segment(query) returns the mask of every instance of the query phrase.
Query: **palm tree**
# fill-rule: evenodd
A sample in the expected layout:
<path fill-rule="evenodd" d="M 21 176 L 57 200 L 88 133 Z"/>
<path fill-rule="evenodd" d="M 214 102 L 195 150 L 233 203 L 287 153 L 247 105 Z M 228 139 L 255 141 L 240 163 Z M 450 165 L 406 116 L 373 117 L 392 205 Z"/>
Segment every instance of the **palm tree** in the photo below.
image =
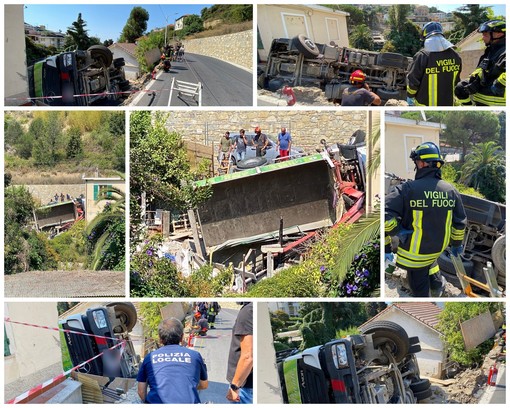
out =
<path fill-rule="evenodd" d="M 499 147 L 495 141 L 489 141 L 475 146 L 473 152 L 466 157 L 465 163 L 462 167 L 460 181 L 466 185 L 470 185 L 476 189 L 479 189 L 482 183 L 486 181 L 484 175 L 488 174 L 489 168 L 499 168 L 504 165 L 505 158 L 500 146 Z"/>
<path fill-rule="evenodd" d="M 117 188 L 113 187 L 109 187 L 101 190 L 96 202 L 107 200 L 105 207 L 102 212 L 91 221 L 86 230 L 90 257 L 89 262 L 90 267 L 94 270 L 102 270 L 123 269 L 123 265 L 125 258 L 125 193 Z"/>
<path fill-rule="evenodd" d="M 366 24 L 362 24 L 355 27 L 350 35 L 351 43 L 354 48 L 362 49 L 367 50 L 374 50 L 374 44 L 371 31 Z"/>

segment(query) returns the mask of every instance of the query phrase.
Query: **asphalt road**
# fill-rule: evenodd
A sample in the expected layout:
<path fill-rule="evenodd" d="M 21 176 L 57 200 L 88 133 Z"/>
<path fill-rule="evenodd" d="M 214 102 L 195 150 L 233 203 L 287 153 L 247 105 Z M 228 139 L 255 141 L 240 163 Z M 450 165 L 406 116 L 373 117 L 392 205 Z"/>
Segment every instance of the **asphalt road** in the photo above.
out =
<path fill-rule="evenodd" d="M 178 97 L 176 90 L 172 94 L 172 100 L 169 102 L 172 79 L 195 84 L 199 82 L 202 83 L 202 106 L 253 106 L 253 75 L 248 71 L 218 59 L 200 55 L 187 53 L 182 62 L 172 62 L 172 66 L 169 72 L 159 71 L 155 80 L 151 80 L 145 89 L 131 104 L 135 106 L 198 106 L 198 97 L 195 102 L 190 96 Z"/>
<path fill-rule="evenodd" d="M 195 338 L 194 349 L 202 354 L 208 369 L 209 385 L 206 390 L 199 391 L 200 398 L 203 403 L 229 403 L 225 396 L 228 390 L 229 384 L 226 379 L 228 357 L 231 338 L 231 332 L 239 310 L 228 309 L 222 308 L 216 319 L 215 328 L 208 331 L 207 336 Z"/>

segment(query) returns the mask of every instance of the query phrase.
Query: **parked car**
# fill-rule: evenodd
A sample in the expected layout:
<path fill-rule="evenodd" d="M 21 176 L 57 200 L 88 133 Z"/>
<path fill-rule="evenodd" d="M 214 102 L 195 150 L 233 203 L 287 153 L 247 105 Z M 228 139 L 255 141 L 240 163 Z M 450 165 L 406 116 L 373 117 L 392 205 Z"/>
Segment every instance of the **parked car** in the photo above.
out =
<path fill-rule="evenodd" d="M 65 52 L 47 58 L 28 67 L 29 97 L 39 98 L 35 101 L 46 105 L 87 106 L 106 98 L 110 100 L 117 101 L 128 96 L 124 92 L 130 89 L 130 82 L 125 79 L 124 67 L 125 63 L 124 58 L 113 58 L 113 53 L 106 47 L 102 45 L 93 45 L 85 51 L 80 50 Z"/>
<path fill-rule="evenodd" d="M 250 133 L 246 132 L 245 134 L 248 144 L 246 151 L 246 156 L 242 163 L 239 163 L 239 167 L 244 169 L 258 166 L 256 165 L 271 164 L 277 162 L 279 159 L 279 151 L 277 147 L 277 142 L 267 135 L 268 140 L 268 144 L 265 155 L 261 158 L 266 160 L 254 160 L 256 157 L 256 148 L 253 144 L 253 138 L 255 137 L 255 133 Z M 297 158 L 305 155 L 304 149 L 291 145 L 290 158 Z M 238 165 L 236 152 L 234 148 L 231 154 L 231 163 L 234 165 Z M 239 133 L 230 133 L 230 138 L 236 141 L 239 136 Z"/>
<path fill-rule="evenodd" d="M 422 351 L 418 337 L 409 337 L 406 331 L 398 324 L 388 321 L 376 321 L 365 325 L 360 335 L 350 335 L 345 338 L 333 340 L 323 345 L 309 348 L 293 354 L 286 351 L 277 353 L 277 362 L 284 403 L 327 403 L 400 404 L 412 404 L 430 397 L 432 393 L 429 379 L 421 379 L 415 353 Z"/>
<path fill-rule="evenodd" d="M 271 44 L 265 69 L 258 71 L 259 78 L 258 82 L 259 86 L 274 92 L 286 85 L 291 86 L 314 86 L 319 87 L 325 91 L 326 98 L 330 100 L 341 100 L 343 90 L 349 86 L 349 78 L 351 73 L 358 69 L 362 69 L 367 78 L 366 82 L 375 93 L 384 101 L 391 99 L 406 100 L 406 77 L 412 58 L 406 57 L 399 53 L 377 52 L 317 43 L 302 34 L 291 39 L 287 38 L 274 39 Z"/>

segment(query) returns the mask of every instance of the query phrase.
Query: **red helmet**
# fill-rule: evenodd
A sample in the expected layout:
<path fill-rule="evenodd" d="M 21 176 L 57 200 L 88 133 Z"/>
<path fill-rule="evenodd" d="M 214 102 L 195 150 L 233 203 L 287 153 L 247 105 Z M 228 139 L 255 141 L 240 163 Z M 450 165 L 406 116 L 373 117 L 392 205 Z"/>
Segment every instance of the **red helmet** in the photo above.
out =
<path fill-rule="evenodd" d="M 362 70 L 355 70 L 350 76 L 350 82 L 353 84 L 357 82 L 363 83 L 366 79 L 366 75 L 364 74 Z"/>

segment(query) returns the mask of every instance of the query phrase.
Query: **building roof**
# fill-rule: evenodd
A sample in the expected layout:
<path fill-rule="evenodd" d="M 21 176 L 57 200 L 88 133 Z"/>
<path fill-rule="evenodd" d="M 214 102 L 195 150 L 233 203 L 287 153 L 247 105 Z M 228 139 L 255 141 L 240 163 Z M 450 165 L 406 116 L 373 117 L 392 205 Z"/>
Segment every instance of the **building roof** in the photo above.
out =
<path fill-rule="evenodd" d="M 401 303 L 394 303 L 390 305 L 385 309 L 361 325 L 360 328 L 377 318 L 387 313 L 392 309 L 396 309 L 406 314 L 437 332 L 439 332 L 436 327 L 439 322 L 439 314 L 442 310 L 435 303 L 429 302 L 403 302 Z"/>
<path fill-rule="evenodd" d="M 136 52 L 137 45 L 133 43 L 118 43 L 118 42 L 113 44 L 108 48 L 118 47 L 122 49 L 126 52 L 134 57 L 136 57 L 135 50 Z"/>
<path fill-rule="evenodd" d="M 478 29 L 476 29 L 458 42 L 455 46 L 457 49 L 461 49 L 465 44 L 470 42 L 474 40 L 477 41 L 481 41 L 482 35 L 478 31 Z M 484 46 L 480 47 L 483 48 L 483 47 Z"/>

